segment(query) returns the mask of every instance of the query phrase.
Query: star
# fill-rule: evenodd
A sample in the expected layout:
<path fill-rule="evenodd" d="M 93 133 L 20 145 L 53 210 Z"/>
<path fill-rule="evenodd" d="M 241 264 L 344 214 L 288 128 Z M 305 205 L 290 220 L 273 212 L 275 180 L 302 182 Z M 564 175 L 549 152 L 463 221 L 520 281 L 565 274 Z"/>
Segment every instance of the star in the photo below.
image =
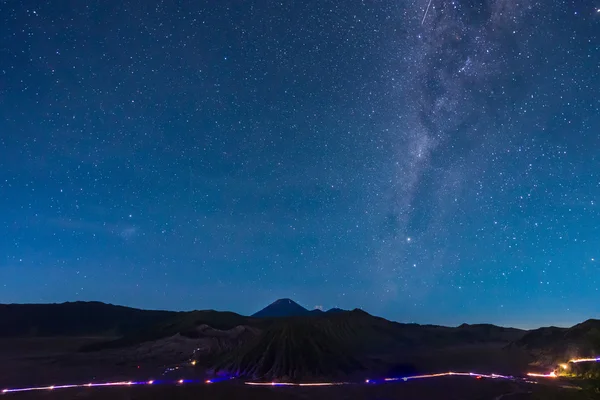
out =
<path fill-rule="evenodd" d="M 15 38 L 2 44 L 3 105 L 0 121 L 0 225 L 3 235 L 0 241 L 0 303 L 94 300 L 147 308 L 183 310 L 216 308 L 248 315 L 279 297 L 309 304 L 357 308 L 394 320 L 447 324 L 487 322 L 506 324 L 576 323 L 573 314 L 553 307 L 556 296 L 578 297 L 578 315 L 594 316 L 600 278 L 591 272 L 597 257 L 599 216 L 595 206 L 600 195 L 600 173 L 597 81 L 600 53 L 593 50 L 598 36 L 581 17 L 600 14 L 598 5 L 582 10 L 578 2 L 479 2 L 423 0 L 398 8 L 395 0 L 340 3 L 326 0 L 317 2 L 286 2 L 276 8 L 269 2 L 240 2 L 233 17 L 226 3 L 189 2 L 184 13 L 176 7 L 145 7 L 139 2 L 123 8 L 98 7 L 80 2 L 36 2 L 35 11 L 24 2 L 15 2 L 0 24 L 0 37 Z M 110 46 L 90 46 L 90 38 L 110 38 Z M 501 297 L 504 314 L 495 315 Z M 111 24 L 89 24 L 90 18 Z M 533 316 L 528 304 L 539 304 Z"/>

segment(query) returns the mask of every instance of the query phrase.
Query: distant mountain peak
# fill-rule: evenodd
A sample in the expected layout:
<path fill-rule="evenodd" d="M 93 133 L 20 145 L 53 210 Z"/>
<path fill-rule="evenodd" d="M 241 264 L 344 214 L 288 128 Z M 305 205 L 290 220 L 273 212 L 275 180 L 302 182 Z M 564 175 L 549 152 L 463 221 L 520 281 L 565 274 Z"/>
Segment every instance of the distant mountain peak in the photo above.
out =
<path fill-rule="evenodd" d="M 310 311 L 300 305 L 294 301 L 288 298 L 283 298 L 277 300 L 269 305 L 263 309 L 252 315 L 252 317 L 259 317 L 263 318 L 268 317 L 287 317 L 305 315 L 310 314 Z"/>
<path fill-rule="evenodd" d="M 293 304 L 291 303 L 297 304 L 292 300 L 288 298 L 281 298 L 283 299 L 279 299 L 273 302 L 272 305 L 275 304 Z"/>

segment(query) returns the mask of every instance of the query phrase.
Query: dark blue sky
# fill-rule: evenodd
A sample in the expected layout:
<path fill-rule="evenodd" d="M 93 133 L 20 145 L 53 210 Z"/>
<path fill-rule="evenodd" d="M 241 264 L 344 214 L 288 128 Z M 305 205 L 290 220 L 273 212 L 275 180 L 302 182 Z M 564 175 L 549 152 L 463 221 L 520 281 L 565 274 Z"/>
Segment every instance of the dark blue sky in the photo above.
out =
<path fill-rule="evenodd" d="M 74 2 L 4 1 L 0 5 L 0 302 L 51 302 L 97 300 L 139 307 L 183 310 L 211 308 L 250 314 L 279 297 L 291 297 L 306 306 L 360 308 L 393 320 L 446 324 L 485 322 L 517 326 L 570 325 L 600 314 L 600 2 L 570 2 L 433 0 L 426 16 L 427 1 L 207 1 L 153 2 L 128 0 Z"/>

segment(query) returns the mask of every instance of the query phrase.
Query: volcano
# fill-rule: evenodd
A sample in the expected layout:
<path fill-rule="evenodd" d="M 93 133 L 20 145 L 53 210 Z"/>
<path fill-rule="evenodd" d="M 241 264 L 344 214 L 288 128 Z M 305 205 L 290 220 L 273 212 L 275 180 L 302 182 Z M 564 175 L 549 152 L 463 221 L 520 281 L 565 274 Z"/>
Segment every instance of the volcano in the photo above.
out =
<path fill-rule="evenodd" d="M 252 315 L 252 317 L 263 318 L 284 317 L 288 317 L 309 315 L 310 311 L 300 305 L 292 300 L 288 298 L 283 298 L 276 301 L 259 311 Z"/>

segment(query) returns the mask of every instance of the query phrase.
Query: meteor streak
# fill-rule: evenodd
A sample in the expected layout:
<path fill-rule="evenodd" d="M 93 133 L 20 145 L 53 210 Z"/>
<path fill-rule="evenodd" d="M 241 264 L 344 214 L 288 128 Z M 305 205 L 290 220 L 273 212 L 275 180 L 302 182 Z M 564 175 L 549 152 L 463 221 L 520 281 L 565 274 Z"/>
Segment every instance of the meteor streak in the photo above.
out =
<path fill-rule="evenodd" d="M 429 2 L 423 17 L 421 25 L 422 23 L 422 26 L 424 22 L 427 15 L 429 9 L 432 2 L 432 0 L 429 0 Z"/>

